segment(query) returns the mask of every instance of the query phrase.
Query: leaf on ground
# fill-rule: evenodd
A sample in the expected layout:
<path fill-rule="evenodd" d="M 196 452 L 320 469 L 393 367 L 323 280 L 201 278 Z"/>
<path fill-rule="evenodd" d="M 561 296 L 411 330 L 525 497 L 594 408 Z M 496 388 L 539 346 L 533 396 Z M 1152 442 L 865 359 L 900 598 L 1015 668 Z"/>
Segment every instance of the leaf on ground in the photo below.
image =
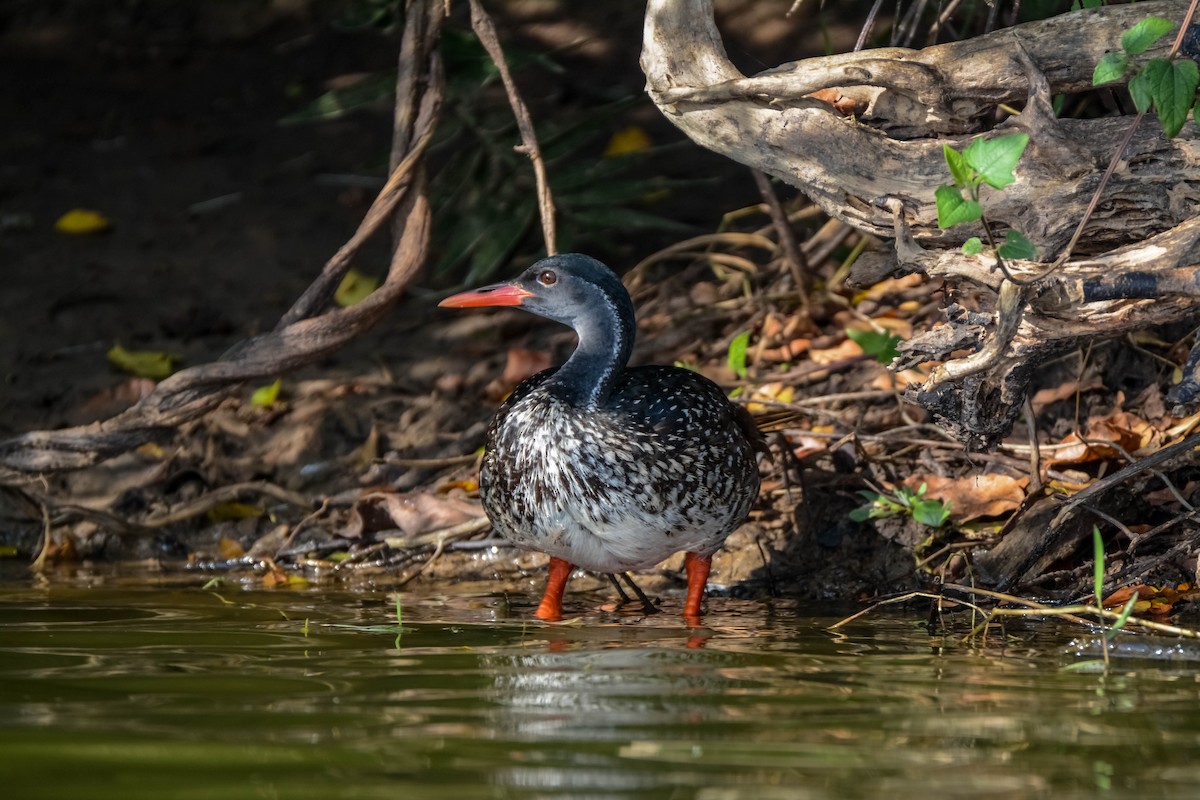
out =
<path fill-rule="evenodd" d="M 799 460 L 815 453 L 827 451 L 830 443 L 833 439 L 826 437 L 819 437 L 803 431 L 788 435 L 787 440 L 792 449 L 794 456 Z M 814 426 L 812 434 L 824 432 L 829 433 L 835 432 L 828 426 Z"/>
<path fill-rule="evenodd" d="M 156 351 L 130 351 L 117 343 L 107 352 L 107 358 L 110 363 L 122 370 L 140 377 L 156 380 L 161 380 L 171 375 L 174 371 L 176 357 L 168 353 Z"/>
<path fill-rule="evenodd" d="M 293 530 L 289 524 L 279 524 L 274 526 L 252 543 L 246 554 L 246 558 L 257 561 L 262 560 L 271 561 L 291 539 Z"/>
<path fill-rule="evenodd" d="M 291 573 L 272 562 L 271 566 L 262 577 L 261 582 L 265 588 L 303 588 L 309 585 L 308 579 L 300 575 Z"/>
<path fill-rule="evenodd" d="M 750 336 L 750 331 L 742 331 L 734 337 L 729 346 L 727 358 L 727 364 L 730 370 L 738 377 L 744 380 L 747 376 L 747 353 Z"/>
<path fill-rule="evenodd" d="M 871 330 L 864 330 L 851 328 L 846 330 L 847 336 L 861 347 L 864 354 L 874 357 L 878 362 L 884 365 L 890 364 L 898 355 L 897 345 L 902 341 L 900 337 L 885 331 Z"/>
<path fill-rule="evenodd" d="M 223 536 L 218 540 L 217 547 L 218 553 L 221 558 L 225 560 L 233 560 L 241 558 L 245 555 L 245 550 L 240 543 L 233 539 Z"/>
<path fill-rule="evenodd" d="M 1190 583 L 1181 583 L 1174 586 L 1157 587 L 1141 584 L 1118 588 L 1103 599 L 1103 607 L 1109 609 L 1123 607 L 1133 596 L 1138 597 L 1134 607 L 1134 613 L 1144 615 L 1164 616 L 1171 613 L 1175 604 L 1183 600 L 1190 600 L 1200 596 L 1200 589 Z"/>
<path fill-rule="evenodd" d="M 380 283 L 378 278 L 365 275 L 354 269 L 350 269 L 343 278 L 334 294 L 334 300 L 340 307 L 348 307 L 356 305 L 377 289 Z"/>
<path fill-rule="evenodd" d="M 214 523 L 241 519 L 263 517 L 266 512 L 261 506 L 237 502 L 227 502 L 219 504 L 208 510 L 207 518 Z"/>
<path fill-rule="evenodd" d="M 1071 432 L 1060 444 L 1067 446 L 1043 451 L 1047 465 L 1076 464 L 1113 459 L 1125 459 L 1120 450 L 1132 454 L 1160 440 L 1161 434 L 1143 419 L 1125 411 L 1117 411 L 1106 417 L 1093 417 L 1088 420 L 1083 437 Z M 1105 443 L 1115 442 L 1121 449 Z M 1084 439 L 1093 443 L 1088 444 Z"/>
<path fill-rule="evenodd" d="M 473 479 L 462 479 L 439 484 L 436 488 L 437 494 L 444 495 L 456 490 L 460 490 L 466 493 L 471 494 L 478 492 L 478 482 Z"/>
<path fill-rule="evenodd" d="M 921 289 L 929 280 L 926 276 L 920 273 L 912 273 L 898 278 L 888 278 L 875 283 L 865 289 L 855 293 L 852 298 L 852 304 L 856 306 L 866 300 L 882 301 L 895 299 L 896 297 L 911 296 L 919 294 L 913 290 Z M 922 297 L 927 294 L 927 290 L 922 289 L 919 293 Z"/>
<path fill-rule="evenodd" d="M 1079 394 L 1106 388 L 1102 378 L 1097 372 L 1088 374 L 1082 381 L 1068 380 L 1056 386 L 1041 389 L 1033 395 L 1032 402 L 1035 412 L 1038 413 L 1046 407 L 1056 402 L 1072 398 Z"/>
<path fill-rule="evenodd" d="M 983 249 L 982 240 L 978 237 L 969 237 L 964 243 L 961 249 L 964 255 L 976 255 L 981 253 Z"/>
<path fill-rule="evenodd" d="M 985 473 L 957 478 L 951 478 L 932 475 L 910 475 L 903 484 L 916 492 L 923 483 L 927 486 L 925 498 L 949 503 L 956 521 L 965 522 L 980 518 L 1002 516 L 1016 510 L 1024 500 L 1028 479 L 993 473 Z"/>
<path fill-rule="evenodd" d="M 614 133 L 610 139 L 604 151 L 604 157 L 612 157 L 629 153 L 634 153 L 644 151 L 650 148 L 653 141 L 643 128 L 635 125 L 624 128 Z"/>
<path fill-rule="evenodd" d="M 757 401 L 767 400 L 777 403 L 791 403 L 794 399 L 794 387 L 786 385 L 781 382 L 772 382 L 754 387 L 747 395 L 746 409 L 751 413 L 756 414 L 770 411 L 771 407 Z"/>
<path fill-rule="evenodd" d="M 849 338 L 834 346 L 835 347 L 809 350 L 809 357 L 812 362 L 818 365 L 826 365 L 861 357 L 865 354 L 863 348 Z"/>
<path fill-rule="evenodd" d="M 278 400 L 280 393 L 282 384 L 281 379 L 277 379 L 269 385 L 259 387 L 253 392 L 250 399 L 251 405 L 255 407 L 266 408 L 273 407 Z"/>
<path fill-rule="evenodd" d="M 405 538 L 452 526 L 484 516 L 479 503 L 461 497 L 426 491 L 413 491 L 403 493 L 387 492 L 373 492 L 363 495 L 353 504 L 349 521 L 341 533 L 346 537 L 357 538 L 368 533 L 396 530 Z"/>
<path fill-rule="evenodd" d="M 925 364 L 920 368 L 909 369 L 894 372 L 888 371 L 883 372 L 871 380 L 868 387 L 880 391 L 889 391 L 906 387 L 910 385 L 922 384 L 928 379 L 927 368 L 932 368 L 932 364 Z"/>
<path fill-rule="evenodd" d="M 111 230 L 111 222 L 105 215 L 98 211 L 90 209 L 74 209 L 61 215 L 55 223 L 55 229 L 60 233 L 68 235 L 85 235 L 103 233 Z"/>

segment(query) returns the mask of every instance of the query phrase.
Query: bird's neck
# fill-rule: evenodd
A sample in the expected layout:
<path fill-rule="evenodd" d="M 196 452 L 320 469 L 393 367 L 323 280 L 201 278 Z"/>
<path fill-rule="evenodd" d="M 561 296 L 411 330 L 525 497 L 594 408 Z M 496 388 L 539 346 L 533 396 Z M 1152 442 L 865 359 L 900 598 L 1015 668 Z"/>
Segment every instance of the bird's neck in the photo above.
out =
<path fill-rule="evenodd" d="M 570 404 L 583 408 L 592 408 L 602 405 L 610 396 L 614 385 L 624 371 L 632 350 L 636 329 L 631 305 L 625 314 L 614 306 L 607 308 L 596 308 L 594 313 L 581 320 L 577 320 L 573 326 L 579 338 L 578 346 L 572 355 L 550 380 L 552 391 Z"/>

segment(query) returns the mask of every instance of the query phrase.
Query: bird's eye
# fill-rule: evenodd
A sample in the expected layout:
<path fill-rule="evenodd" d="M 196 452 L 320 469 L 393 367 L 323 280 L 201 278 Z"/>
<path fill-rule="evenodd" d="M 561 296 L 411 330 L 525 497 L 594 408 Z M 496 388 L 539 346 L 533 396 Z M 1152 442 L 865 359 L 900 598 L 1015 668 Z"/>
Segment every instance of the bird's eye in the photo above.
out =
<path fill-rule="evenodd" d="M 557 274 L 551 270 L 543 270 L 537 277 L 538 282 L 545 286 L 550 286 L 555 284 L 557 280 Z"/>

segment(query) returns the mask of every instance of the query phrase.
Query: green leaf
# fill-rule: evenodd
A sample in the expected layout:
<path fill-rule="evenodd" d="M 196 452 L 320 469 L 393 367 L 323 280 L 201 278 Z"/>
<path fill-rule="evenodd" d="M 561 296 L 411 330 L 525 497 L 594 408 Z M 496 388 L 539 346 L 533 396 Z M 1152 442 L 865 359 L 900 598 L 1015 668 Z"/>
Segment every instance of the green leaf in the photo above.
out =
<path fill-rule="evenodd" d="M 1095 67 L 1093 75 L 1093 85 L 1098 86 L 1123 79 L 1129 67 L 1128 56 L 1123 53 L 1111 52 L 1104 55 Z"/>
<path fill-rule="evenodd" d="M 890 364 L 898 355 L 897 346 L 901 338 L 885 331 L 847 329 L 846 333 L 849 338 L 860 346 L 866 355 L 872 356 L 881 364 Z"/>
<path fill-rule="evenodd" d="M 1130 55 L 1139 55 L 1143 53 L 1159 39 L 1174 27 L 1174 23 L 1169 20 L 1159 17 L 1150 16 L 1138 22 L 1122 35 L 1121 44 L 1125 52 Z"/>
<path fill-rule="evenodd" d="M 1164 59 L 1154 59 L 1146 63 L 1143 70 L 1154 105 L 1165 135 L 1169 138 L 1176 136 L 1182 128 L 1188 113 L 1195 99 L 1197 86 L 1200 81 L 1200 69 L 1193 60 L 1185 58 L 1172 61 Z"/>
<path fill-rule="evenodd" d="M 1103 541 L 1097 526 L 1093 526 L 1094 583 L 1093 587 L 1095 600 L 1098 607 L 1102 607 L 1103 596 L 1102 592 L 1103 580 L 1105 572 L 1105 554 Z"/>
<path fill-rule="evenodd" d="M 991 139 L 976 139 L 963 151 L 963 156 L 968 165 L 981 175 L 988 184 L 997 189 L 1001 189 L 1015 181 L 1013 171 L 1029 141 L 1029 135 L 1025 133 L 1014 133 Z"/>
<path fill-rule="evenodd" d="M 176 357 L 168 353 L 155 351 L 130 351 L 117 343 L 108 351 L 107 356 L 108 361 L 119 369 L 137 376 L 154 380 L 161 380 L 171 375 L 174 371 Z"/>
<path fill-rule="evenodd" d="M 974 176 L 970 168 L 966 163 L 961 153 L 948 145 L 943 146 L 944 157 L 956 185 L 961 188 L 967 188 L 973 181 Z"/>
<path fill-rule="evenodd" d="M 251 395 L 251 405 L 264 408 L 273 406 L 278 400 L 280 393 L 282 384 L 281 379 L 277 379 L 271 384 L 257 388 Z"/>
<path fill-rule="evenodd" d="M 1129 80 L 1127 88 L 1138 112 L 1143 114 L 1147 112 L 1151 106 L 1152 98 L 1150 84 L 1144 69 Z"/>
<path fill-rule="evenodd" d="M 1104 635 L 1105 640 L 1111 640 L 1124 626 L 1127 622 L 1139 598 L 1138 594 L 1135 592 L 1129 599 L 1116 619 L 1109 630 Z"/>
<path fill-rule="evenodd" d="M 945 229 L 960 224 L 975 221 L 981 218 L 982 212 L 981 206 L 977 201 L 965 199 L 957 187 L 949 185 L 938 186 L 935 195 L 939 228 Z"/>
<path fill-rule="evenodd" d="M 962 246 L 962 251 L 964 255 L 973 255 L 981 253 L 983 248 L 982 243 L 979 237 L 971 237 L 966 240 Z"/>
<path fill-rule="evenodd" d="M 1001 257 L 1008 260 L 1026 260 L 1034 258 L 1037 254 L 1036 247 L 1026 236 L 1016 229 L 1011 229 L 1006 232 L 1004 241 L 998 248 L 998 252 Z"/>
<path fill-rule="evenodd" d="M 747 375 L 746 359 L 750 335 L 750 331 L 744 331 L 736 335 L 730 344 L 727 357 L 728 367 L 740 378 L 745 379 Z"/>
<path fill-rule="evenodd" d="M 914 520 L 929 527 L 938 528 L 945 524 L 950 516 L 950 510 L 948 504 L 938 500 L 922 500 L 914 504 L 912 514 Z"/>
<path fill-rule="evenodd" d="M 360 302 L 372 293 L 379 285 L 379 279 L 371 276 L 367 276 L 354 269 L 349 269 L 335 291 L 334 300 L 340 307 L 350 307 Z"/>

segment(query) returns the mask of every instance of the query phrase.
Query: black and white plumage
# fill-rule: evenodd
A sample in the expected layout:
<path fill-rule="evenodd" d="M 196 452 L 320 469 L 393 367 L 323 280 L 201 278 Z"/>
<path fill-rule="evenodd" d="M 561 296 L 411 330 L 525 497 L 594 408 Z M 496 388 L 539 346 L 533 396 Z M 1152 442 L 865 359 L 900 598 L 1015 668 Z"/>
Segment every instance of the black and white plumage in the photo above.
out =
<path fill-rule="evenodd" d="M 579 338 L 578 347 L 563 366 L 543 371 L 521 383 L 499 409 L 489 429 L 480 477 L 480 498 L 496 529 L 516 545 L 551 555 L 551 578 L 537 616 L 550 619 L 561 617 L 561 598 L 572 564 L 595 572 L 616 573 L 652 567 L 676 552 L 685 551 L 690 586 L 684 615 L 698 617 L 711 556 L 747 515 L 760 487 L 756 454 L 762 439 L 746 411 L 732 404 L 717 385 L 697 373 L 681 368 L 660 366 L 626 367 L 636 333 L 632 301 L 617 276 L 601 263 L 584 255 L 568 254 L 540 260 L 514 281 L 456 295 L 440 304 L 453 307 L 513 305 L 573 327 Z"/>

